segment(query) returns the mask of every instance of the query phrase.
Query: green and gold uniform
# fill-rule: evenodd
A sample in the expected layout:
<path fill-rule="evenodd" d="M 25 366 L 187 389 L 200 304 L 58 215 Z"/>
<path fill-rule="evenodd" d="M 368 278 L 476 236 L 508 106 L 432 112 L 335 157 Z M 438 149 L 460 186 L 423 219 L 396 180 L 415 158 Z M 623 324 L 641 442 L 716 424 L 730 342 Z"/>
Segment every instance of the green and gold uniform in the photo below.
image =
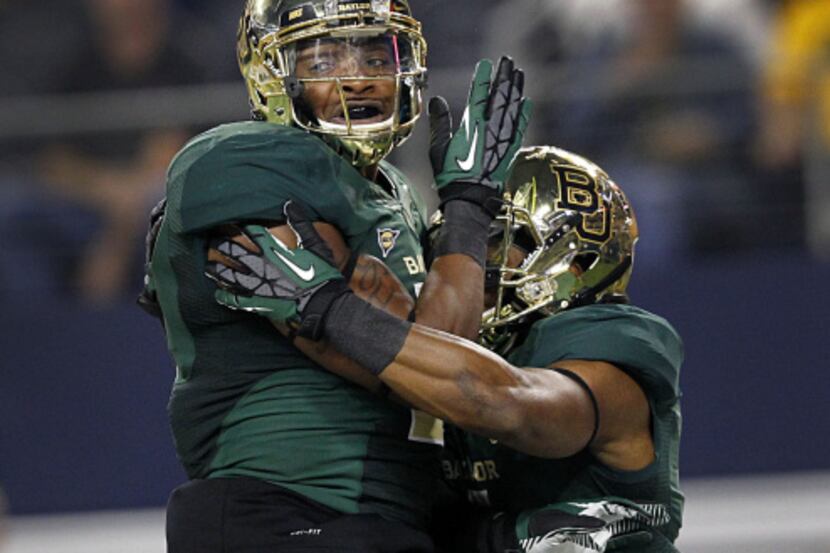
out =
<path fill-rule="evenodd" d="M 523 342 L 507 359 L 516 367 L 555 367 L 557 360 L 574 359 L 606 361 L 622 369 L 642 387 L 649 401 L 656 460 L 640 471 L 619 471 L 603 465 L 587 449 L 566 459 L 544 459 L 526 455 L 493 442 L 452 429 L 448 435 L 448 457 L 443 461 L 445 475 L 450 481 L 461 482 L 471 501 L 515 514 L 517 535 L 524 550 L 583 552 L 602 551 L 607 540 L 619 535 L 639 532 L 628 548 L 623 545 L 626 538 L 617 538 L 620 551 L 657 553 L 676 551 L 672 544 L 681 526 L 683 498 L 678 485 L 678 458 L 681 420 L 679 402 L 679 371 L 683 356 L 682 342 L 676 332 L 664 319 L 633 306 L 613 304 L 596 304 L 569 310 L 536 322 Z M 576 532 L 569 536 L 548 536 L 545 550 L 545 524 L 533 523 L 533 517 L 545 512 L 567 525 L 578 525 L 580 515 L 604 522 L 601 535 Z"/>
<path fill-rule="evenodd" d="M 283 222 L 282 206 L 289 198 L 304 204 L 314 218 L 336 225 L 353 251 L 381 258 L 415 296 L 425 277 L 421 245 L 425 227 L 424 207 L 418 194 L 392 166 L 383 162 L 380 169 L 386 188 L 367 180 L 315 136 L 293 128 L 258 122 L 243 122 L 220 126 L 193 139 L 174 160 L 168 173 L 167 210 L 154 250 L 149 277 L 163 311 L 168 345 L 178 368 L 168 407 L 177 451 L 190 479 L 247 478 L 273 483 L 341 513 L 367 513 L 415 526 L 422 525 L 429 510 L 431 488 L 440 478 L 439 450 L 444 436 L 439 422 L 370 393 L 317 366 L 285 339 L 264 318 L 223 308 L 214 301 L 215 284 L 204 276 L 209 235 L 215 228 L 232 222 Z"/>

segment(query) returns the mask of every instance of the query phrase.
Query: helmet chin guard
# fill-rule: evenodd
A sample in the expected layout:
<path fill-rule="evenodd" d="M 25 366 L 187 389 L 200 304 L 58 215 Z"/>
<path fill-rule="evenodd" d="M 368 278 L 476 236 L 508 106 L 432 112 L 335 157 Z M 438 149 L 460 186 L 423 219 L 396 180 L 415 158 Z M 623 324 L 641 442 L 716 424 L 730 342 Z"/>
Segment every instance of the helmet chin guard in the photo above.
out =
<path fill-rule="evenodd" d="M 542 316 L 548 316 L 573 307 L 624 296 L 630 277 L 638 229 L 632 208 L 622 191 L 599 167 L 584 158 L 554 147 L 530 147 L 518 152 L 507 185 L 502 210 L 491 228 L 491 247 L 488 259 L 488 287 L 495 292 L 495 305 L 484 312 L 481 337 L 484 344 L 498 351 L 509 349 L 520 327 Z"/>
<path fill-rule="evenodd" d="M 421 24 L 413 18 L 407 0 L 376 0 L 361 2 L 338 0 L 248 0 L 239 28 L 237 49 L 239 65 L 247 86 L 254 118 L 279 124 L 296 126 L 317 134 L 357 167 L 376 164 L 409 137 L 422 111 L 422 93 L 426 83 L 426 44 L 421 32 Z"/>

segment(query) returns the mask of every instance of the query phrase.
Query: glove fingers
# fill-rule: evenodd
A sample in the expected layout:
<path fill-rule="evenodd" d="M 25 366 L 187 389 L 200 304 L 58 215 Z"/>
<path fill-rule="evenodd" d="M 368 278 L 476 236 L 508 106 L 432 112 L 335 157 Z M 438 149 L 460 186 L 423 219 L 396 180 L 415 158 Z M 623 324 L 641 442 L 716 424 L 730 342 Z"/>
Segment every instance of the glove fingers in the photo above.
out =
<path fill-rule="evenodd" d="M 520 69 L 515 69 L 513 76 L 513 87 L 511 91 L 511 99 L 515 100 L 523 98 L 525 79 L 524 71 Z"/>
<path fill-rule="evenodd" d="M 207 263 L 205 270 L 205 275 L 212 280 L 217 283 L 217 285 L 223 288 L 227 288 L 233 286 L 236 280 L 234 274 L 234 270 L 220 262 L 216 261 Z"/>
<path fill-rule="evenodd" d="M 448 184 L 455 182 L 462 182 L 482 185 L 498 192 L 502 190 L 512 156 L 521 146 L 522 135 L 526 126 L 530 111 L 525 108 L 523 93 L 525 81 L 523 71 L 517 68 L 511 58 L 502 56 L 494 73 L 491 60 L 481 60 L 476 67 L 469 94 L 467 107 L 460 128 L 449 140 L 448 149 L 444 148 L 443 139 L 447 136 L 442 119 L 443 105 L 439 104 L 431 105 L 432 132 L 430 158 L 436 178 L 435 182 L 443 202 L 448 196 Z"/>
<path fill-rule="evenodd" d="M 254 254 L 261 254 L 264 248 L 269 247 L 272 243 L 273 238 L 268 229 L 260 225 L 250 224 L 251 225 L 246 225 L 240 229 L 240 233 L 246 238 L 248 239 L 255 249 L 251 249 L 246 245 L 239 245 L 242 247 L 249 253 Z"/>
<path fill-rule="evenodd" d="M 502 159 L 508 163 L 508 168 L 516 154 L 522 146 L 522 139 L 529 123 L 533 108 L 533 101 L 527 98 L 522 98 L 518 112 L 517 120 L 513 126 L 515 139 L 505 142 L 506 151 Z"/>
<path fill-rule="evenodd" d="M 252 297 L 241 295 L 229 290 L 225 290 L 220 288 L 214 292 L 214 298 L 217 303 L 229 309 L 248 312 L 266 316 L 281 323 L 290 325 L 298 323 L 298 316 L 295 305 L 293 301 L 280 303 L 278 299 L 275 303 L 263 303 L 263 298 Z"/>
<path fill-rule="evenodd" d="M 437 96 L 430 99 L 428 107 L 430 131 L 429 153 L 430 161 L 433 170 L 433 174 L 437 174 L 441 172 L 452 135 L 452 118 L 449 106 L 446 100 L 442 96 Z"/>
<path fill-rule="evenodd" d="M 265 297 L 276 297 L 291 296 L 296 292 L 289 282 L 279 280 L 280 272 L 278 268 L 267 262 L 261 251 L 254 251 L 228 238 L 217 238 L 210 241 L 210 247 L 219 252 L 225 259 L 209 261 L 206 265 L 205 274 L 220 287 L 243 296 L 259 295 Z M 261 248 L 269 247 L 265 240 L 271 240 L 273 245 L 273 239 L 267 229 L 253 224 L 243 228 L 243 234 Z"/>
<path fill-rule="evenodd" d="M 232 292 L 221 288 L 218 288 L 214 293 L 214 298 L 219 304 L 232 309 L 241 309 L 238 296 Z"/>
<path fill-rule="evenodd" d="M 286 216 L 288 225 L 298 237 L 298 246 L 310 251 L 331 265 L 335 265 L 334 256 L 332 251 L 313 226 L 313 223 L 305 208 L 301 203 L 289 200 L 284 206 L 284 212 Z"/>
<path fill-rule="evenodd" d="M 488 102 L 485 115 L 488 120 L 492 117 L 502 99 L 509 101 L 511 86 L 514 76 L 514 62 L 509 56 L 502 56 L 499 62 L 489 93 Z"/>
<path fill-rule="evenodd" d="M 224 266 L 230 267 L 245 272 L 251 272 L 252 268 L 247 265 L 245 261 L 252 255 L 258 255 L 261 250 L 252 249 L 225 236 L 212 238 L 209 242 L 209 248 L 220 253 L 229 263 L 224 263 Z M 248 234 L 244 230 L 241 234 L 251 241 L 252 244 L 256 245 Z"/>
<path fill-rule="evenodd" d="M 287 280 L 280 278 L 282 275 L 279 269 L 263 260 L 262 265 L 262 270 L 254 272 L 243 272 L 217 262 L 209 263 L 206 268 L 205 275 L 215 281 L 219 287 L 244 297 L 258 296 L 262 298 L 294 298 L 297 292 L 297 287 Z M 256 260 L 251 260 L 251 264 L 256 264 Z M 259 256 L 255 256 L 257 260 L 262 260 Z"/>
<path fill-rule="evenodd" d="M 500 74 L 498 79 L 493 84 L 488 104 L 488 120 L 491 127 L 499 128 L 505 126 L 505 119 L 512 122 L 508 117 L 511 111 L 520 100 L 522 96 L 524 85 L 524 72 L 520 69 L 516 69 L 508 57 L 508 61 L 500 65 L 500 72 L 509 67 L 509 74 Z"/>
<path fill-rule="evenodd" d="M 264 281 L 260 275 L 240 271 L 218 262 L 209 262 L 205 269 L 205 275 L 216 283 L 219 288 L 226 290 L 239 295 L 251 295 L 255 293 L 261 293 L 266 296 L 272 296 L 273 292 L 270 290 L 261 291 Z"/>
<path fill-rule="evenodd" d="M 492 62 L 488 59 L 483 59 L 478 62 L 471 85 L 468 98 L 467 107 L 469 111 L 469 117 L 471 121 L 477 120 L 483 118 L 486 110 L 489 96 L 493 66 Z"/>
<path fill-rule="evenodd" d="M 499 82 L 499 87 L 495 89 L 490 102 L 493 106 L 492 125 L 498 129 L 497 138 L 500 142 L 512 140 L 516 133 L 524 85 L 524 72 L 520 69 L 513 69 L 508 79 Z"/>
<path fill-rule="evenodd" d="M 530 121 L 534 108 L 534 102 L 529 98 L 523 98 L 518 125 L 518 129 L 517 131 L 520 136 L 524 136 L 524 134 Z"/>
<path fill-rule="evenodd" d="M 522 134 L 519 129 L 522 109 L 525 100 L 522 95 L 524 86 L 524 74 L 522 70 L 518 69 L 513 72 L 507 96 L 502 114 L 503 119 L 499 128 L 498 145 L 497 149 L 500 156 L 504 157 L 511 146 L 520 143 Z"/>
<path fill-rule="evenodd" d="M 499 67 L 499 78 L 494 85 L 490 100 L 491 117 L 488 123 L 488 130 L 485 145 L 485 150 L 489 155 L 485 158 L 484 169 L 488 174 L 492 174 L 505 160 L 509 160 L 521 146 L 521 140 L 527 121 L 522 124 L 522 115 L 525 98 L 522 96 L 524 88 L 524 73 L 521 69 L 517 69 L 509 58 L 502 58 L 502 62 Z M 508 68 L 510 71 L 509 76 L 505 75 Z"/>
<path fill-rule="evenodd" d="M 521 147 L 522 140 L 532 114 L 533 108 L 533 101 L 527 98 L 521 97 L 508 111 L 505 117 L 509 118 L 509 123 L 505 124 L 505 128 L 510 128 L 510 133 L 502 136 L 502 145 L 506 148 L 505 157 L 509 155 L 511 158 L 513 153 Z"/>

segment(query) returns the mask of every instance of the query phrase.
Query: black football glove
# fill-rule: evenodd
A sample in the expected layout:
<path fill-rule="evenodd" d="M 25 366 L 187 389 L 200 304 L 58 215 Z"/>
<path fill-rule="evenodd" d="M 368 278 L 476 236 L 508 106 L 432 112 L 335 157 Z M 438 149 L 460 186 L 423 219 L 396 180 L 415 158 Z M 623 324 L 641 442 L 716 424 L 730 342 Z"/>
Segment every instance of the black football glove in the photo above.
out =
<path fill-rule="evenodd" d="M 147 313 L 163 321 L 161 308 L 157 298 L 157 294 L 150 277 L 151 263 L 156 244 L 166 210 L 166 198 L 164 198 L 152 209 L 149 218 L 149 228 L 145 240 L 145 274 L 143 287 L 137 299 L 138 305 Z"/>
<path fill-rule="evenodd" d="M 472 81 L 467 104 L 459 129 L 452 133 L 451 114 L 446 100 L 440 96 L 432 98 L 429 104 L 430 130 L 430 159 L 435 177 L 435 182 L 442 204 L 452 199 L 458 198 L 484 205 L 492 198 L 500 198 L 512 160 L 519 148 L 532 111 L 532 102 L 523 96 L 524 72 L 515 68 L 511 58 L 504 56 L 499 62 L 494 76 L 492 62 L 486 59 L 479 62 Z"/>
<path fill-rule="evenodd" d="M 261 225 L 247 225 L 241 230 L 257 246 L 254 251 L 226 237 L 212 241 L 211 245 L 232 263 L 209 262 L 206 271 L 207 276 L 215 281 L 219 288 L 215 294 L 217 302 L 230 308 L 259 314 L 277 323 L 286 324 L 296 335 L 315 340 L 322 338 L 324 318 L 334 301 L 349 290 L 343 275 L 335 268 L 332 252 L 315 230 L 311 221 L 300 204 L 290 201 L 283 206 L 288 224 L 299 238 L 298 248 L 292 250 Z"/>

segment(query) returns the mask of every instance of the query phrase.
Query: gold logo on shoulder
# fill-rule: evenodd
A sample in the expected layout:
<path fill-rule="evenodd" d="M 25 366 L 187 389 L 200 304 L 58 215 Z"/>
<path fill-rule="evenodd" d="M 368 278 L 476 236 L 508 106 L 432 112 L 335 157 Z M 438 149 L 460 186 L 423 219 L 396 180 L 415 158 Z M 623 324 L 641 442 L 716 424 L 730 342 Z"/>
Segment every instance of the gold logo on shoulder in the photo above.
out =
<path fill-rule="evenodd" d="M 396 229 L 388 228 L 380 228 L 377 230 L 378 236 L 378 243 L 384 260 L 394 248 L 401 231 Z"/>

